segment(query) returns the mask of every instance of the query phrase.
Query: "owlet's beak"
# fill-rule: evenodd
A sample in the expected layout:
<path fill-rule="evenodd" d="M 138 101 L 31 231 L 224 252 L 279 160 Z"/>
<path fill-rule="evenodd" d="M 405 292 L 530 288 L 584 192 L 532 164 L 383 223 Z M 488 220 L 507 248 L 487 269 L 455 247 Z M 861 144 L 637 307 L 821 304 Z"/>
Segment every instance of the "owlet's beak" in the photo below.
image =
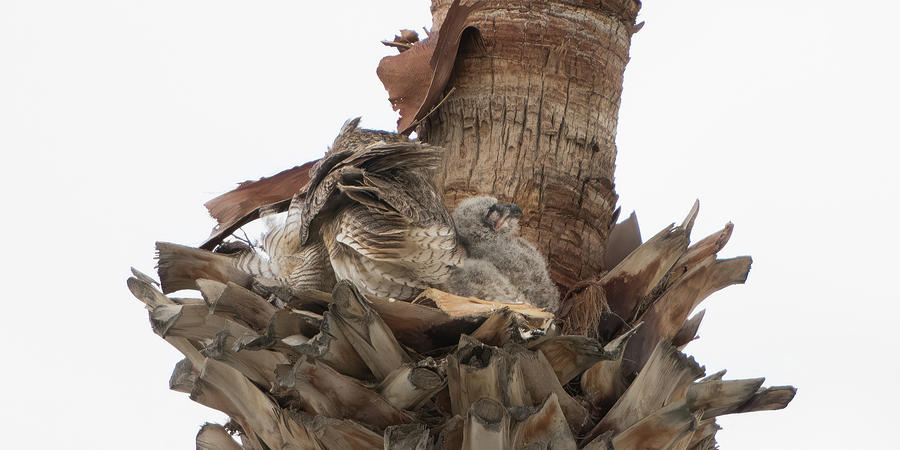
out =
<path fill-rule="evenodd" d="M 498 203 L 491 206 L 484 220 L 485 224 L 489 226 L 494 231 L 500 230 L 508 221 L 518 219 L 522 214 L 521 209 L 516 205 L 512 203 L 500 204 Z"/>

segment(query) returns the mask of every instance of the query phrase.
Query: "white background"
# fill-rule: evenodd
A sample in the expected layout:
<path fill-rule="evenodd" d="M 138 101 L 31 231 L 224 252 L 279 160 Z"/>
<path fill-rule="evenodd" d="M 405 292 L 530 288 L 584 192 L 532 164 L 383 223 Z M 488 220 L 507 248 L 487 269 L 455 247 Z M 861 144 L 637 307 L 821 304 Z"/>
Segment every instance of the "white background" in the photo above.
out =
<path fill-rule="evenodd" d="M 198 245 L 213 224 L 201 204 L 243 180 L 271 174 L 320 156 L 344 120 L 361 114 L 367 127 L 390 129 L 396 120 L 374 71 L 380 57 L 393 53 L 377 43 L 400 28 L 430 25 L 427 0 L 349 2 L 249 1 L 1 0 L 0 5 L 0 179 L 3 241 L 0 388 L 0 428 L 6 448 L 189 449 L 200 424 L 225 418 L 166 388 L 179 354 L 151 332 L 144 309 L 125 289 L 129 265 L 153 274 L 153 244 L 157 239 Z M 682 218 L 696 197 L 702 201 L 694 238 L 705 236 L 732 220 L 736 231 L 723 256 L 751 254 L 755 261 L 747 284 L 726 289 L 707 300 L 701 339 L 687 347 L 710 373 L 726 367 L 730 378 L 767 376 L 767 385 L 794 384 L 800 391 L 788 410 L 723 417 L 718 438 L 723 449 L 800 448 L 890 448 L 900 395 L 897 385 L 897 238 L 897 106 L 900 101 L 896 2 L 782 1 L 729 2 L 680 0 L 646 2 L 640 18 L 648 23 L 634 39 L 621 107 L 616 182 L 624 215 L 636 209 L 645 237 Z"/>

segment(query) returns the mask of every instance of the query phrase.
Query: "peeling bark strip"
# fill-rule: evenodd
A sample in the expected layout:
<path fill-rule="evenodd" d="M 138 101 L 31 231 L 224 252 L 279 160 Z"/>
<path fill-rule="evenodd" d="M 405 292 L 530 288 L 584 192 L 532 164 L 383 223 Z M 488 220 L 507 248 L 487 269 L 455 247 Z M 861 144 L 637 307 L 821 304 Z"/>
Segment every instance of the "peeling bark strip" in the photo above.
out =
<path fill-rule="evenodd" d="M 240 227 L 260 217 L 260 210 L 265 207 L 270 207 L 277 211 L 286 211 L 292 195 L 299 192 L 301 187 L 309 181 L 309 169 L 318 161 L 312 161 L 281 172 L 270 177 L 264 177 L 255 181 L 244 181 L 235 189 L 206 202 L 205 205 L 211 216 L 217 220 L 217 224 L 210 236 L 201 246 L 202 249 L 211 250 Z"/>
<path fill-rule="evenodd" d="M 468 27 L 468 17 L 472 11 L 480 7 L 482 2 L 461 6 L 459 0 L 454 0 L 448 7 L 445 19 L 440 24 L 436 21 L 428 38 L 416 44 L 410 45 L 398 55 L 382 58 L 376 72 L 388 92 L 390 101 L 394 110 L 399 112 L 398 131 L 403 134 L 409 134 L 418 122 L 423 119 L 440 100 L 453 70 L 461 38 Z"/>
<path fill-rule="evenodd" d="M 622 82 L 635 18 L 640 5 L 638 1 L 598 2 L 517 0 L 511 1 L 486 1 L 470 15 L 467 23 L 479 31 L 479 43 L 463 40 L 449 85 L 456 91 L 416 129 L 422 140 L 446 148 L 446 158 L 436 181 L 444 189 L 447 206 L 455 206 L 461 199 L 478 194 L 489 194 L 517 204 L 525 211 L 520 225 L 524 235 L 549 257 L 552 278 L 567 290 L 577 282 L 597 275 L 604 267 L 604 250 L 617 197 L 614 191 L 615 134 Z M 451 4 L 449 0 L 433 0 L 432 9 L 436 24 L 441 22 Z"/>

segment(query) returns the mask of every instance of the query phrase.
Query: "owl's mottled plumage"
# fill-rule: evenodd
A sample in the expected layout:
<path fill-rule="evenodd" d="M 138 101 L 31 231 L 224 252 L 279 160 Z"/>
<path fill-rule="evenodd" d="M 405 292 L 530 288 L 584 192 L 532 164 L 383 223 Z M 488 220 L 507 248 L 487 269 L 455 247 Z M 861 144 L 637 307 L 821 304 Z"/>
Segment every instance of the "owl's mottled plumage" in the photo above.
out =
<path fill-rule="evenodd" d="M 359 128 L 360 117 L 345 121 L 338 135 L 335 139 L 328 153 L 329 154 L 346 150 L 352 150 L 381 142 L 409 142 L 410 140 L 404 135 L 388 131 Z"/>
<path fill-rule="evenodd" d="M 322 242 L 311 242 L 307 245 L 300 245 L 300 228 L 303 204 L 302 198 L 296 194 L 292 199 L 284 223 L 273 227 L 263 236 L 260 242 L 264 255 L 253 251 L 240 254 L 237 265 L 241 269 L 252 274 L 265 277 L 296 289 L 313 289 L 330 291 L 335 283 L 335 278 L 328 262 L 327 250 Z"/>
<path fill-rule="evenodd" d="M 494 197 L 474 197 L 462 201 L 452 214 L 461 243 L 467 251 L 469 257 L 489 262 L 517 289 L 527 301 L 537 306 L 555 311 L 559 303 L 559 292 L 549 276 L 546 259 L 530 242 L 516 235 L 518 228 L 518 218 L 522 211 L 514 204 L 499 204 Z"/>
<path fill-rule="evenodd" d="M 443 284 L 449 276 L 451 268 L 459 263 L 462 257 L 452 220 L 427 173 L 439 163 L 441 155 L 438 149 L 389 133 L 357 129 L 358 119 L 346 123 L 331 150 L 310 171 L 310 182 L 304 189 L 306 195 L 299 232 L 301 245 L 323 241 L 337 279 L 351 279 L 365 292 L 379 296 L 407 300 L 414 298 L 422 289 Z"/>
<path fill-rule="evenodd" d="M 271 229 L 261 240 L 262 253 L 248 247 L 237 248 L 229 254 L 218 253 L 164 242 L 157 242 L 158 262 L 158 271 L 163 289 L 166 293 L 184 289 L 196 289 L 195 278 L 205 278 L 224 282 L 231 281 L 248 286 L 251 278 L 265 278 L 298 290 L 312 289 L 330 291 L 335 283 L 334 275 L 328 262 L 328 255 L 323 242 L 313 242 L 302 247 L 299 243 L 299 229 L 302 200 L 295 195 L 284 223 Z"/>

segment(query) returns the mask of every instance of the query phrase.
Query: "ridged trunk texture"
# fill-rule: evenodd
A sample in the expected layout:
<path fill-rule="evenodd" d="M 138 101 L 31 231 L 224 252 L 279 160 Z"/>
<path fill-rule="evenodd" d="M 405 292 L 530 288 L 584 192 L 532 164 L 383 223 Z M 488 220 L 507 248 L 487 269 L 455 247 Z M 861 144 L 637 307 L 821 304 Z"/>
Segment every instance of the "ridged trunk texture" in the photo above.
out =
<path fill-rule="evenodd" d="M 417 130 L 421 140 L 447 148 L 446 158 L 437 179 L 451 208 L 467 196 L 486 194 L 517 203 L 524 212 L 521 222 L 522 233 L 549 258 L 553 280 L 567 289 L 580 280 L 599 274 L 617 197 L 613 184 L 616 151 L 615 136 L 623 75 L 640 2 L 520 1 L 487 1 L 471 15 L 470 22 L 480 31 L 480 39 L 464 37 L 449 86 L 456 90 Z M 433 0 L 432 9 L 437 26 L 443 18 L 451 0 Z"/>

